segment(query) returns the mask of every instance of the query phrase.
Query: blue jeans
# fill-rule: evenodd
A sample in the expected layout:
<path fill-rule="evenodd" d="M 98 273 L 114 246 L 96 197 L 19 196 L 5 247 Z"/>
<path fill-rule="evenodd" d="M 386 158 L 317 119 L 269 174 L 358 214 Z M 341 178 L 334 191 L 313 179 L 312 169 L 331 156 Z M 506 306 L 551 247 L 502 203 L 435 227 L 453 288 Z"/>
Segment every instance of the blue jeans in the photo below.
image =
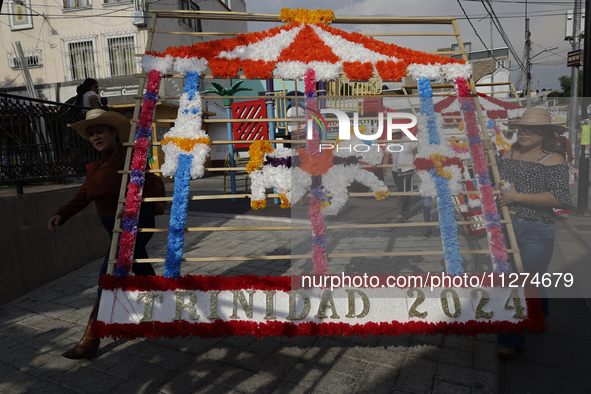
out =
<path fill-rule="evenodd" d="M 397 191 L 400 192 L 411 191 L 412 187 L 412 179 L 413 171 L 410 171 L 398 173 L 396 170 L 392 172 L 394 182 L 397 188 Z M 401 201 L 402 205 L 401 209 L 406 211 L 409 209 L 410 201 L 410 196 L 401 196 Z"/>
<path fill-rule="evenodd" d="M 553 222 L 550 223 L 542 220 L 526 220 L 515 216 L 511 216 L 513 228 L 516 236 L 524 271 L 533 274 L 538 273 L 540 276 L 546 273 L 552 257 L 554 247 L 555 231 L 555 226 Z M 523 334 L 498 334 L 497 338 L 497 342 L 499 346 L 511 348 L 517 348 L 525 346 L 525 338 Z M 542 303 L 542 311 L 546 317 L 548 314 L 548 300 L 545 296 L 546 294 L 545 290 L 542 286 L 539 290 Z M 509 261 L 512 272 L 517 272 L 512 254 L 509 254 Z M 506 232 L 505 234 L 505 243 L 508 244 Z"/>
<path fill-rule="evenodd" d="M 146 246 L 154 234 L 150 232 L 138 232 L 137 235 L 133 258 L 140 259 L 147 258 L 149 257 L 146 250 Z M 141 206 L 139 217 L 139 223 L 138 227 L 143 228 L 155 228 L 155 221 L 153 209 L 153 205 L 149 203 Z M 134 274 L 144 276 L 155 275 L 155 271 L 150 263 L 132 263 L 132 270 Z M 111 239 L 113 234 L 112 231 L 114 227 L 115 219 L 114 215 L 107 217 L 102 217 L 101 222 L 103 226 L 107 231 Z M 110 251 L 110 245 L 100 270 L 99 277 L 107 273 L 108 262 Z M 99 285 L 98 292 L 98 297 L 102 295 L 102 290 Z"/>

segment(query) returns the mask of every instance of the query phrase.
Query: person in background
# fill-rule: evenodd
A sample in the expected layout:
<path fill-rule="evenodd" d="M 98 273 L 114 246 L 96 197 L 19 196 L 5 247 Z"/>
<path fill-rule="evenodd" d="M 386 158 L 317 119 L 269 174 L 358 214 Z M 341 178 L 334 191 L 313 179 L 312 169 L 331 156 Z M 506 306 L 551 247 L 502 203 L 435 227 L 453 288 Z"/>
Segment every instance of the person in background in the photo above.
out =
<path fill-rule="evenodd" d="M 558 153 L 566 159 L 567 164 L 572 165 L 574 160 L 572 149 L 572 147 L 569 141 L 565 136 L 561 135 L 560 131 L 555 131 L 556 141 L 556 152 Z"/>
<path fill-rule="evenodd" d="M 96 80 L 91 78 L 87 78 L 82 84 L 78 86 L 76 90 L 77 94 L 75 104 L 83 107 L 87 109 L 101 108 L 98 94 L 99 90 L 99 86 Z"/>
<path fill-rule="evenodd" d="M 432 199 L 429 197 L 424 197 L 422 198 L 423 206 L 423 218 L 424 222 L 430 222 L 431 220 L 431 207 Z M 433 233 L 432 228 L 431 226 L 425 226 L 425 230 L 426 230 L 422 237 L 424 239 L 428 239 L 433 237 Z"/>
<path fill-rule="evenodd" d="M 417 152 L 417 142 L 411 140 L 406 136 L 402 137 L 402 131 L 392 133 L 392 139 L 397 140 L 401 139 L 408 140 L 408 142 L 388 143 L 382 162 L 382 164 L 387 164 L 392 157 L 392 164 L 399 165 L 405 165 L 407 166 L 392 167 L 392 176 L 398 192 L 406 192 L 412 190 L 412 177 L 414 173 L 414 168 L 413 166 L 414 158 Z M 405 195 L 401 197 L 402 206 L 398 213 L 403 216 L 408 214 L 410 203 L 410 196 Z M 388 171 L 388 167 L 384 167 L 384 176 Z M 403 150 L 397 152 L 401 145 Z M 391 153 L 388 149 L 392 149 Z"/>

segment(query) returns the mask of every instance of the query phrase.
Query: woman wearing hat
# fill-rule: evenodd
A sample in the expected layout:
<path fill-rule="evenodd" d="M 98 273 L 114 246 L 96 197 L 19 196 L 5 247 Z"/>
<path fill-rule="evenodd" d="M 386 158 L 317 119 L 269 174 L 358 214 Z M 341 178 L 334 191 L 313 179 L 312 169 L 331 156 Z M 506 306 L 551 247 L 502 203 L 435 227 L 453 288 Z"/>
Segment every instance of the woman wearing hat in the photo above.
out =
<path fill-rule="evenodd" d="M 114 224 L 122 177 L 118 172 L 124 168 L 125 151 L 121 143 L 128 140 L 130 129 L 130 124 L 127 118 L 117 112 L 98 109 L 92 109 L 86 115 L 86 119 L 71 126 L 76 132 L 89 141 L 96 150 L 102 153 L 102 157 L 98 160 L 87 165 L 86 180 L 72 200 L 57 211 L 48 221 L 48 229 L 54 232 L 56 226 L 65 224 L 69 219 L 89 205 L 93 200 L 96 204 L 97 212 L 103 225 L 111 237 Z M 97 317 L 101 290 L 99 286 L 98 294 L 85 331 L 81 340 L 71 349 L 62 355 L 67 358 L 78 359 L 94 356 L 99 346 L 99 338 L 94 338 L 91 333 L 91 328 Z M 146 245 L 152 236 L 152 233 L 139 232 L 137 236 L 134 254 L 135 258 L 147 258 Z M 154 219 L 153 204 L 149 203 L 141 206 L 139 221 L 139 227 L 154 227 Z M 137 264 L 133 263 L 132 269 L 135 274 L 145 276 L 156 274 L 151 264 Z M 146 173 L 146 178 L 143 195 L 150 196 L 155 183 L 159 181 L 154 174 Z M 109 253 L 107 253 L 100 271 L 100 275 L 106 274 Z"/>
<path fill-rule="evenodd" d="M 547 271 L 553 252 L 555 234 L 554 227 L 554 208 L 570 208 L 572 203 L 569 191 L 569 169 L 562 155 L 553 152 L 556 148 L 555 131 L 564 130 L 562 126 L 551 124 L 550 112 L 539 108 L 525 110 L 521 119 L 507 124 L 510 127 L 515 128 L 518 138 L 509 151 L 505 151 L 502 156 L 497 158 L 497 162 L 501 179 L 510 182 L 510 190 L 500 192 L 496 202 L 501 206 L 507 206 L 510 213 L 524 270 L 532 274 L 543 275 Z M 514 358 L 516 349 L 525 346 L 524 336 L 513 334 L 498 334 L 498 355 L 505 358 Z M 542 299 L 542 310 L 546 316 L 548 313 L 548 301 L 543 288 L 539 288 Z"/>

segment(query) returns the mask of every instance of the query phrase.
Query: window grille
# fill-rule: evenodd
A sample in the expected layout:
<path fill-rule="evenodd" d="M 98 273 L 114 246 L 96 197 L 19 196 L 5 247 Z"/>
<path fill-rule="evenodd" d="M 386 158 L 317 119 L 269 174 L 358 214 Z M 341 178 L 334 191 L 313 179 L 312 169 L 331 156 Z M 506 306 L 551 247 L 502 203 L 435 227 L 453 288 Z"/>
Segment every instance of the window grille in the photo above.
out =
<path fill-rule="evenodd" d="M 42 58 L 40 49 L 31 49 L 27 50 L 23 50 L 27 65 L 30 68 L 36 68 L 42 66 Z M 21 63 L 19 58 L 16 54 L 8 52 L 9 67 L 13 69 L 21 69 Z"/>
<path fill-rule="evenodd" d="M 94 39 L 82 39 L 65 42 L 66 48 L 65 56 L 69 80 L 82 80 L 88 78 L 98 78 L 97 61 Z"/>
<path fill-rule="evenodd" d="M 76 8 L 81 7 L 86 7 L 91 6 L 91 0 L 63 0 L 63 5 L 64 9 Z"/>
<path fill-rule="evenodd" d="M 110 4 L 125 3 L 129 3 L 133 0 L 102 0 L 103 4 Z"/>
<path fill-rule="evenodd" d="M 110 76 L 122 76 L 131 75 L 135 72 L 139 72 L 139 71 L 136 59 L 134 55 L 137 51 L 136 44 L 135 35 L 119 35 L 115 36 L 106 36 L 106 49 L 107 69 L 109 70 Z"/>
<path fill-rule="evenodd" d="M 183 24 L 190 29 L 197 32 L 201 32 L 202 30 L 201 23 L 201 19 L 179 19 L 179 23 Z M 179 0 L 179 9 L 184 10 L 199 11 L 200 9 L 197 4 L 190 0 Z"/>

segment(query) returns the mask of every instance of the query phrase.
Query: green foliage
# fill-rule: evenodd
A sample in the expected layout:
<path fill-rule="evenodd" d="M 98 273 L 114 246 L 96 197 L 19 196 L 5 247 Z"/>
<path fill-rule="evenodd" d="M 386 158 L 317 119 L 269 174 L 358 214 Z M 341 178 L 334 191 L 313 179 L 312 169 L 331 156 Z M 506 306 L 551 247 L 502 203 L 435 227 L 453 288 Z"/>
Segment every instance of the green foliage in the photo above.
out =
<path fill-rule="evenodd" d="M 241 88 L 240 85 L 245 81 L 240 81 L 235 83 L 229 88 L 225 88 L 216 82 L 212 82 L 213 88 L 211 88 L 201 92 L 202 93 L 212 93 L 217 94 L 221 96 L 234 96 L 236 92 L 243 91 L 250 91 L 253 89 L 247 88 Z"/>
<path fill-rule="evenodd" d="M 555 97 L 571 97 L 571 77 L 566 75 L 558 77 L 562 92 L 555 92 L 553 93 Z M 578 97 L 582 97 L 583 85 L 583 71 L 579 69 Z"/>

